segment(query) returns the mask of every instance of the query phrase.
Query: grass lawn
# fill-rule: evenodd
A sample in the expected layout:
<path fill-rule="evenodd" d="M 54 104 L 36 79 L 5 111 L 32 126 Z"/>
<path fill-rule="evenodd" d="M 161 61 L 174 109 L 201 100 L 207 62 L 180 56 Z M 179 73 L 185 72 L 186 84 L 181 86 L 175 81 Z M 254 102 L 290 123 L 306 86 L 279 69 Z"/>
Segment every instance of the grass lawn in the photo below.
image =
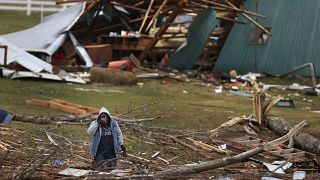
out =
<path fill-rule="evenodd" d="M 27 16 L 25 11 L 5 11 L 1 10 L 0 13 L 0 35 L 18 31 L 23 30 L 27 28 L 31 27 L 41 22 L 41 13 L 39 12 L 31 12 L 33 13 L 29 16 Z M 44 13 L 44 17 L 45 16 L 49 15 L 49 13 Z"/>
<path fill-rule="evenodd" d="M 39 99 L 48 100 L 56 98 L 97 108 L 105 106 L 115 115 L 125 112 L 129 109 L 135 107 L 155 102 L 161 102 L 158 104 L 149 106 L 141 112 L 134 112 L 126 117 L 137 116 L 136 118 L 151 117 L 161 116 L 160 120 L 146 123 L 151 126 L 196 130 L 209 130 L 215 128 L 232 117 L 251 114 L 252 108 L 252 102 L 251 98 L 235 96 L 229 96 L 226 90 L 221 94 L 213 94 L 214 87 L 205 87 L 194 86 L 200 83 L 195 81 L 187 83 L 169 80 L 167 84 L 163 84 L 158 80 L 144 80 L 144 85 L 141 89 L 139 86 L 117 86 L 98 84 L 89 84 L 85 85 L 64 83 L 24 80 L 18 80 L 0 79 L 0 100 L 1 108 L 17 113 L 21 114 L 53 116 L 64 113 L 59 111 L 38 107 L 26 105 L 25 100 L 34 98 Z M 310 123 L 310 127 L 314 132 L 319 126 L 319 114 L 309 112 L 309 109 L 315 109 L 319 108 L 320 102 L 318 97 L 307 96 L 300 92 L 294 91 L 271 89 L 268 93 L 275 95 L 282 95 L 294 100 L 296 108 L 273 108 L 270 114 L 274 115 L 281 116 L 294 123 L 306 120 Z M 80 88 L 85 89 L 94 89 L 101 92 L 88 92 L 76 90 Z"/>

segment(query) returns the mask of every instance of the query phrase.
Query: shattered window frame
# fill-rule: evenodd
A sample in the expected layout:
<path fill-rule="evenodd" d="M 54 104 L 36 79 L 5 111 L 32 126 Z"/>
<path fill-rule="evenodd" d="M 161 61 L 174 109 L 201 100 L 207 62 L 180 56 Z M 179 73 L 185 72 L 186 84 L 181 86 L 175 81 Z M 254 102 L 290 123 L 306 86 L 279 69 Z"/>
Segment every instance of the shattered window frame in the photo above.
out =
<path fill-rule="evenodd" d="M 268 43 L 270 36 L 257 27 L 254 27 L 250 29 L 248 37 L 248 41 L 249 45 L 264 45 Z M 263 27 L 269 31 L 271 31 L 271 27 L 269 26 L 265 26 L 267 27 Z"/>

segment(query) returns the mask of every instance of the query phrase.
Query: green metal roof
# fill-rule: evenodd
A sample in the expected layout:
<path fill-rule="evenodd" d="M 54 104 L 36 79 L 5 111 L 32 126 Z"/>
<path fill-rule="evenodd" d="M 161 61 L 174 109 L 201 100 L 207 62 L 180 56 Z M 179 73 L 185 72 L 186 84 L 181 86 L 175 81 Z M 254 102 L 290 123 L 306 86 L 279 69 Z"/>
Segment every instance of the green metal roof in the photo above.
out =
<path fill-rule="evenodd" d="M 187 40 L 187 44 L 182 45 L 173 55 L 173 56 L 169 58 L 167 65 L 172 68 L 182 70 L 187 69 L 191 69 L 194 64 L 203 50 L 209 38 L 217 23 L 216 18 L 216 14 L 213 8 L 207 8 L 200 13 L 191 24 L 188 31 Z"/>
<path fill-rule="evenodd" d="M 310 62 L 314 63 L 317 72 L 320 72 L 320 16 L 319 12 L 320 8 L 320 0 L 259 0 L 258 12 L 268 17 L 265 19 L 259 18 L 257 22 L 266 27 L 271 27 L 271 31 L 272 35 L 266 44 L 253 45 L 248 42 L 249 35 L 254 26 L 250 21 L 247 25 L 235 24 L 228 37 L 221 51 L 214 69 L 218 71 L 227 72 L 234 68 L 238 73 L 257 72 L 265 72 L 275 75 L 283 73 L 292 68 L 299 65 Z M 245 4 L 245 9 L 254 12 L 256 8 L 256 0 L 247 0 Z M 310 70 L 302 70 L 297 74 L 309 76 Z M 245 20 L 242 16 L 238 19 Z"/>

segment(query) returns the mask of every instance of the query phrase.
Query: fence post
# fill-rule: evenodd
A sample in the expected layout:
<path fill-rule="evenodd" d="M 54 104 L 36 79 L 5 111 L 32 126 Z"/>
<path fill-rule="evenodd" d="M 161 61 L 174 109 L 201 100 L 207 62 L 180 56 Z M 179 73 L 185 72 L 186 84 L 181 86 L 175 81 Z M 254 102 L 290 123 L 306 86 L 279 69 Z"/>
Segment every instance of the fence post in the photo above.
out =
<path fill-rule="evenodd" d="M 63 3 L 62 10 L 59 11 L 63 11 L 68 7 L 66 6 L 68 5 L 64 4 Z"/>
<path fill-rule="evenodd" d="M 27 0 L 27 15 L 30 16 L 31 14 L 31 0 Z"/>
<path fill-rule="evenodd" d="M 40 21 L 41 23 L 44 15 L 44 6 L 45 5 L 41 4 L 41 14 Z"/>

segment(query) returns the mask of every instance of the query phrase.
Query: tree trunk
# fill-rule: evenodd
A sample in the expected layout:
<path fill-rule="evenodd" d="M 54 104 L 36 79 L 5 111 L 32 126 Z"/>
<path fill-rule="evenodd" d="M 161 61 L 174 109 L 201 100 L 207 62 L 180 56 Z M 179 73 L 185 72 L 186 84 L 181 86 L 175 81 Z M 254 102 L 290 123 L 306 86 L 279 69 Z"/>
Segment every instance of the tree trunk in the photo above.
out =
<path fill-rule="evenodd" d="M 212 161 L 204 162 L 199 164 L 189 165 L 182 165 L 182 166 L 163 171 L 158 172 L 154 175 L 157 177 L 174 177 L 183 175 L 199 173 L 205 171 L 215 169 L 217 168 L 226 166 L 234 163 L 246 161 L 249 158 L 271 149 L 290 140 L 294 135 L 301 131 L 301 130 L 305 124 L 305 120 L 294 127 L 283 136 L 270 142 L 269 142 L 262 147 L 258 147 L 254 149 L 250 150 L 234 156 L 216 160 Z"/>
<path fill-rule="evenodd" d="M 89 124 L 98 117 L 96 116 L 98 115 L 61 115 L 52 117 L 40 116 L 35 116 L 23 115 L 15 114 L 14 120 L 17 121 L 27 122 L 31 123 L 46 124 Z"/>
<path fill-rule="evenodd" d="M 320 140 L 317 139 L 311 135 L 307 133 L 300 133 L 300 134 L 294 137 L 294 146 L 298 148 L 315 154 L 320 155 Z M 280 117 L 268 117 L 266 118 L 265 119 L 265 123 L 269 129 L 273 131 L 277 134 L 281 136 L 282 136 L 292 129 L 294 126 L 288 122 L 284 119 Z"/>
<path fill-rule="evenodd" d="M 222 167 L 235 163 L 244 161 L 251 157 L 252 157 L 265 151 L 262 147 L 257 147 L 257 148 L 250 150 L 234 156 L 216 160 L 206 162 L 198 164 L 190 165 L 185 165 L 172 169 L 167 170 L 165 171 L 161 171 L 155 174 L 156 177 L 170 177 L 174 176 L 175 177 L 183 175 L 199 173 L 205 171 Z"/>

